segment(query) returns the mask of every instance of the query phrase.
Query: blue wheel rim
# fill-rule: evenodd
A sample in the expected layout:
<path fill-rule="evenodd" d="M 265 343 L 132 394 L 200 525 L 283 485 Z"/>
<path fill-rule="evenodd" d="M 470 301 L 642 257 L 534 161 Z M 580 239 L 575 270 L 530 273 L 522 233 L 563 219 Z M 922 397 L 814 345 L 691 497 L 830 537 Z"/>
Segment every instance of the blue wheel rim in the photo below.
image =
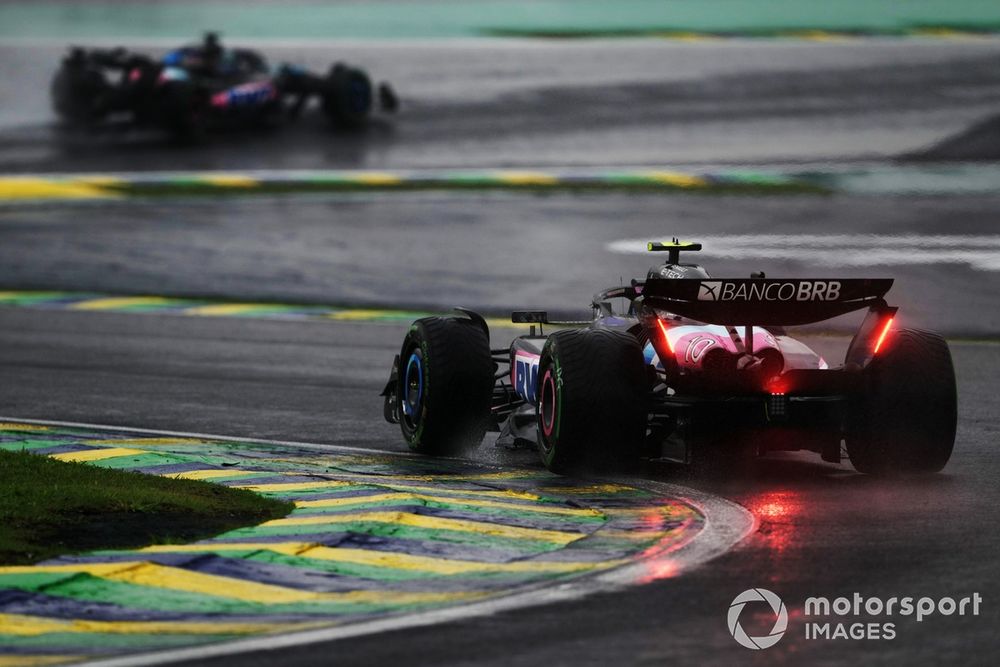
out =
<path fill-rule="evenodd" d="M 349 87 L 350 93 L 350 107 L 353 112 L 360 113 L 364 113 L 368 108 L 370 92 L 370 87 L 366 81 L 358 79 L 353 79 L 350 83 Z"/>
<path fill-rule="evenodd" d="M 404 415 L 412 418 L 419 413 L 421 406 L 424 382 L 421 358 L 415 350 L 408 359 L 402 389 L 402 408 Z"/>

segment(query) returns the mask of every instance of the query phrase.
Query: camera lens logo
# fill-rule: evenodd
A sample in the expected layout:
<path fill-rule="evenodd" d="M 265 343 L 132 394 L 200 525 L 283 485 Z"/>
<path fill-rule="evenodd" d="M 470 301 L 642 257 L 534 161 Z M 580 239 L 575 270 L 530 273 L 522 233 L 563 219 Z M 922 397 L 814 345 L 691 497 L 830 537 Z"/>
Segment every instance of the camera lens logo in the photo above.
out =
<path fill-rule="evenodd" d="M 781 599 L 774 593 L 768 590 L 760 588 L 746 590 L 739 594 L 732 602 L 728 612 L 728 628 L 734 639 L 741 645 L 747 648 L 756 650 L 769 648 L 777 643 L 786 631 L 788 622 L 788 614 L 785 606 Z M 738 621 L 745 605 L 752 602 L 765 602 L 770 606 L 775 616 L 775 622 L 769 634 L 765 636 L 755 637 L 749 637 Z"/>
<path fill-rule="evenodd" d="M 699 289 L 697 299 L 704 301 L 715 301 L 719 300 L 719 289 L 722 285 L 722 281 L 707 281 L 699 283 Z"/>

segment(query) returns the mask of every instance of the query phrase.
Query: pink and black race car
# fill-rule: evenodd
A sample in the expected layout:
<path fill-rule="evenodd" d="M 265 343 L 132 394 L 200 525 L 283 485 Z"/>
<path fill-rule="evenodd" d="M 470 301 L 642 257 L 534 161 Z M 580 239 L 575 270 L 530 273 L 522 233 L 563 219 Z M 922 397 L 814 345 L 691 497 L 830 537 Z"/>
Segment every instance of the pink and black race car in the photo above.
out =
<path fill-rule="evenodd" d="M 778 450 L 812 450 L 831 462 L 840 462 L 844 449 L 857 471 L 876 474 L 937 472 L 950 458 L 956 434 L 957 404 L 955 375 L 947 343 L 939 334 L 891 327 L 897 310 L 884 301 L 892 279 L 768 279 L 761 272 L 748 279 L 714 279 L 700 265 L 680 262 L 680 252 L 701 250 L 700 244 L 674 242 L 649 244 L 648 250 L 668 252 L 667 263 L 650 269 L 645 280 L 606 290 L 594 296 L 592 322 L 550 322 L 543 311 L 514 312 L 511 320 L 532 325 L 529 334 L 516 337 L 507 349 L 490 349 L 488 324 L 479 314 L 461 309 L 457 317 L 428 317 L 412 323 L 384 391 L 386 420 L 399 423 L 404 437 L 414 451 L 449 456 L 482 442 L 486 431 L 500 431 L 499 443 L 536 445 L 544 465 L 555 472 L 615 467 L 645 458 L 674 458 L 690 462 L 732 462 Z M 788 335 L 783 327 L 818 322 L 861 309 L 867 312 L 840 365 L 832 368 L 806 344 Z M 572 326 L 544 335 L 542 325 Z"/>
<path fill-rule="evenodd" d="M 374 109 L 375 90 L 366 72 L 342 63 L 333 64 L 326 76 L 315 75 L 296 65 L 284 64 L 272 69 L 261 54 L 253 50 L 223 48 L 216 34 L 208 33 L 201 44 L 183 46 L 158 59 L 120 49 L 106 50 L 71 49 L 53 78 L 50 90 L 54 109 L 65 123 L 92 128 L 104 125 L 158 127 L 178 138 L 196 138 L 206 130 L 226 126 L 257 126 L 297 117 L 311 98 L 318 98 L 324 112 L 336 125 L 355 126 L 364 122 Z M 391 86 L 382 82 L 377 91 L 382 110 L 395 111 L 399 103 Z"/>

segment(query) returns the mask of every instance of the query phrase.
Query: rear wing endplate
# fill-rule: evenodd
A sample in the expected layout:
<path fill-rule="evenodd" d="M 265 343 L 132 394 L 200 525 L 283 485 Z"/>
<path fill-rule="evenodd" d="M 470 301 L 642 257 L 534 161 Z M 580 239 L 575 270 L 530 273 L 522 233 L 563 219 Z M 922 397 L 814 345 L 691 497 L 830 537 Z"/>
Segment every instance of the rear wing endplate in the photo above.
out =
<path fill-rule="evenodd" d="M 884 304 L 883 298 L 893 284 L 893 279 L 750 279 L 650 279 L 640 288 L 644 304 L 681 316 L 709 324 L 778 326 L 783 325 L 798 325 L 818 322 L 861 309 Z"/>

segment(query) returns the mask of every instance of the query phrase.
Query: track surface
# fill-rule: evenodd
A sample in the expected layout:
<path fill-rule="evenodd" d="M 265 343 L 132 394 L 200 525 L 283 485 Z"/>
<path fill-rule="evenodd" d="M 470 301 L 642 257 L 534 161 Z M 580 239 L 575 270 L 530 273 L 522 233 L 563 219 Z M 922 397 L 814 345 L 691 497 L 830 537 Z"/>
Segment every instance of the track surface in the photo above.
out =
<path fill-rule="evenodd" d="M 57 53 L 43 48 L 0 49 L 9 76 L 0 86 L 5 128 L 0 134 L 0 166 L 5 172 L 185 168 L 372 167 L 821 162 L 836 159 L 881 159 L 925 146 L 997 112 L 999 41 L 908 43 L 878 40 L 861 44 L 669 44 L 645 42 L 377 48 L 348 45 L 337 52 L 400 84 L 405 114 L 358 137 L 329 135 L 319 121 L 262 139 L 220 138 L 200 152 L 171 149 L 147 138 L 64 139 L 45 124 L 44 80 Z M 998 520 L 995 379 L 1000 371 L 1000 347 L 954 343 L 960 391 L 960 430 L 954 458 L 942 476 L 908 481 L 874 481 L 801 455 L 763 462 L 737 481 L 686 477 L 682 471 L 655 469 L 648 474 L 720 494 L 752 509 L 762 528 L 743 548 L 694 573 L 620 593 L 476 620 L 281 653 L 283 664 L 390 664 L 629 664 L 769 662 L 996 662 Z M 548 196 L 408 194 L 257 202 L 170 202 L 5 209 L 0 215 L 0 285 L 241 297 L 488 307 L 584 304 L 603 283 L 645 272 L 648 258 L 609 253 L 606 242 L 649 235 L 899 233 L 990 235 L 998 203 L 994 197 L 750 197 Z M 399 448 L 397 431 L 381 421 L 380 389 L 400 339 L 401 327 L 0 309 L 0 414 Z M 896 640 L 805 642 L 799 617 L 776 648 L 750 655 L 727 635 L 726 610 L 737 593 L 754 586 L 769 587 L 796 609 L 811 595 L 984 596 L 983 616 L 900 620 Z M 931 263 L 850 269 L 898 277 L 893 294 L 914 323 L 977 335 L 997 334 L 996 271 Z M 816 274 L 816 265 L 790 256 L 787 261 L 711 261 L 715 273 Z M 534 465 L 532 453 L 498 451 L 487 445 L 477 454 L 488 462 Z M 334 52 L 298 49 L 285 54 L 317 66 L 334 58 Z M 239 663 L 268 665 L 276 658 L 265 654 Z"/>
<path fill-rule="evenodd" d="M 56 47 L 0 46 L 5 75 L 0 87 L 0 171 L 40 171 L 353 167 L 357 168 L 722 163 L 875 159 L 921 148 L 995 113 L 1000 101 L 1000 39 L 954 41 L 882 40 L 828 43 L 736 41 L 685 45 L 654 40 L 588 41 L 559 44 L 515 40 L 467 43 L 348 43 L 334 48 L 267 48 L 273 61 L 287 60 L 324 71 L 335 58 L 365 66 L 376 79 L 394 81 L 403 101 L 399 117 L 358 134 L 332 133 L 321 117 L 303 118 L 301 125 L 262 135 L 219 137 L 202 151 L 179 150 L 149 136 L 87 138 L 53 132 L 45 85 L 63 52 Z"/>
<path fill-rule="evenodd" d="M 806 275 L 896 277 L 892 302 L 902 307 L 901 321 L 953 333 L 983 335 L 1000 332 L 1000 309 L 995 308 L 1000 273 L 917 253 L 901 264 L 882 264 L 878 251 L 893 249 L 896 237 L 918 234 L 966 234 L 992 239 L 994 256 L 1000 262 L 1000 240 L 995 223 L 1000 191 L 994 196 L 957 197 L 808 195 L 750 196 L 608 194 L 529 196 L 506 194 L 408 193 L 316 199 L 283 197 L 267 200 L 155 202 L 49 208 L 32 206 L 1 210 L 0 285 L 10 288 L 89 290 L 116 293 L 234 296 L 252 299 L 391 305 L 406 308 L 445 308 L 468 305 L 496 312 L 529 306 L 574 314 L 586 311 L 595 291 L 644 274 L 655 261 L 646 255 L 610 253 L 606 244 L 623 239 L 656 239 L 674 234 L 693 239 L 740 234 L 884 235 L 860 242 L 871 247 L 871 265 L 857 265 L 854 257 L 818 266 L 808 244 L 771 259 L 699 258 L 714 276 L 744 276 L 764 268 L 773 277 Z M 929 246 L 945 257 L 948 243 Z"/>
<path fill-rule="evenodd" d="M 732 598 L 747 587 L 763 586 L 778 592 L 789 606 L 798 607 L 810 595 L 969 595 L 978 590 L 986 600 L 983 616 L 924 620 L 933 633 L 905 618 L 898 625 L 899 637 L 891 642 L 805 642 L 794 617 L 789 635 L 763 658 L 826 662 L 854 658 L 906 661 L 976 661 L 994 646 L 993 628 L 999 620 L 995 554 L 1000 545 L 995 531 L 980 529 L 999 520 L 993 481 L 1000 467 L 995 441 L 993 379 L 1000 370 L 998 347 L 990 344 L 953 345 L 960 381 L 961 410 L 958 446 L 945 474 L 921 480 L 878 482 L 802 454 L 762 462 L 739 481 L 689 477 L 677 470 L 651 469 L 652 478 L 681 482 L 740 502 L 760 517 L 761 529 L 744 547 L 691 574 L 619 593 L 462 623 L 342 641 L 333 646 L 282 650 L 282 664 L 316 664 L 335 652 L 339 664 L 461 664 L 473 655 L 477 664 L 557 664 L 568 659 L 596 665 L 625 660 L 633 664 L 700 661 L 731 662 L 748 656 L 727 634 L 724 614 Z M 0 310 L 0 364 L 5 369 L 0 398 L 4 413 L 273 438 L 302 438 L 322 442 L 402 449 L 397 429 L 382 422 L 378 393 L 403 330 L 401 326 L 279 322 L 133 314 L 65 313 Z M 499 450 L 486 443 L 475 456 L 489 463 L 537 466 L 534 453 Z M 816 346 L 831 356 L 843 341 L 821 338 Z M 240 664 L 266 664 L 275 658 L 240 657 Z"/>

